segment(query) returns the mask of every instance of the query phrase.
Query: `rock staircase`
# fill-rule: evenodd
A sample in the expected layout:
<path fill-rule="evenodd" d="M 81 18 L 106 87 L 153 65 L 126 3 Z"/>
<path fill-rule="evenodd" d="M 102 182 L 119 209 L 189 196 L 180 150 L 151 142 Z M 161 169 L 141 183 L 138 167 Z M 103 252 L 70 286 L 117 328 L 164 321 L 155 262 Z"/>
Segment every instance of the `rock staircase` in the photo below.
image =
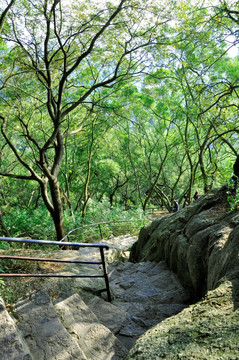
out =
<path fill-rule="evenodd" d="M 128 352 L 140 335 L 150 328 L 164 319 L 181 311 L 186 305 L 188 298 L 174 274 L 168 270 L 164 262 L 157 263 L 147 262 L 135 264 L 129 262 L 115 261 L 111 262 L 109 258 L 114 257 L 113 252 L 123 248 L 135 239 L 129 237 L 127 242 L 122 236 L 114 245 L 108 255 L 109 261 L 108 270 L 111 293 L 113 300 L 111 304 L 100 297 L 92 294 L 92 290 L 97 293 L 94 283 L 89 285 L 85 279 L 61 280 L 52 280 L 46 288 L 36 291 L 21 299 L 15 304 L 11 316 L 7 311 L 2 300 L 0 304 L 0 360 L 86 360 L 118 360 L 126 358 Z M 61 295 L 55 300 L 49 296 L 50 291 L 53 286 L 57 287 Z M 77 269 L 68 267 L 64 271 L 76 273 Z M 78 251 L 71 251 L 71 256 L 79 257 Z M 84 271 L 90 272 L 90 264 Z M 85 255 L 81 253 L 80 258 Z"/>

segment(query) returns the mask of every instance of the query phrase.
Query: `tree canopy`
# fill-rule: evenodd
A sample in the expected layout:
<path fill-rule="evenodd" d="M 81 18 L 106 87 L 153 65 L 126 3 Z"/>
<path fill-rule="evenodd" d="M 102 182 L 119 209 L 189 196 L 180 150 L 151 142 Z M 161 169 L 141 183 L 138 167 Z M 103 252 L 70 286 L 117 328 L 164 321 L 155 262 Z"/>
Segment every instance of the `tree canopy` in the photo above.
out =
<path fill-rule="evenodd" d="M 238 154 L 238 117 L 239 57 L 230 55 L 231 49 L 236 49 L 239 41 L 238 34 L 239 9 L 236 1 L 159 1 L 127 0 L 92 2 L 59 0 L 7 1 L 0 1 L 0 59 L 0 118 L 1 122 L 0 159 L 1 206 L 18 204 L 22 209 L 32 206 L 36 209 L 43 206 L 47 209 L 54 223 L 57 240 L 65 237 L 64 212 L 69 210 L 74 218 L 76 213 L 85 218 L 90 202 L 100 203 L 106 198 L 111 206 L 140 207 L 144 210 L 151 204 L 169 209 L 171 196 L 182 201 L 184 194 L 191 200 L 194 190 L 205 192 L 226 182 L 232 174 L 233 164 Z M 19 192 L 23 197 L 16 201 Z"/>

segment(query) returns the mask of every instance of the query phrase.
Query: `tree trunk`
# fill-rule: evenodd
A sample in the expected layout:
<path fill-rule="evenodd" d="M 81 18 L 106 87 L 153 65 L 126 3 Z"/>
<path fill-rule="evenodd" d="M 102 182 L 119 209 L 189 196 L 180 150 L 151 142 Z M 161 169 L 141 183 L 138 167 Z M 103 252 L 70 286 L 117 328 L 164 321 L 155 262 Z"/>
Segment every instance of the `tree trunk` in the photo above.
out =
<path fill-rule="evenodd" d="M 119 178 L 116 179 L 116 184 L 114 188 L 110 194 L 109 199 L 110 197 L 110 205 L 113 206 L 113 199 L 115 195 L 117 190 L 125 185 L 128 181 L 128 179 L 127 179 L 122 183 L 120 185 L 119 180 Z"/>
<path fill-rule="evenodd" d="M 233 171 L 236 176 L 239 177 L 239 155 L 238 155 L 235 162 L 233 166 Z"/>
<path fill-rule="evenodd" d="M 51 215 L 53 219 L 55 226 L 57 238 L 57 240 L 61 240 L 65 235 L 63 223 L 63 208 L 60 190 L 59 183 L 56 177 L 54 177 L 49 181 L 51 194 L 53 207 L 54 209 Z"/>
<path fill-rule="evenodd" d="M 84 202 L 82 210 L 82 218 L 84 218 L 86 213 L 87 204 L 89 199 L 88 190 L 88 188 L 90 180 L 91 164 L 91 157 L 89 157 L 88 160 L 88 170 L 86 179 L 84 187 Z"/>
<path fill-rule="evenodd" d="M 65 236 L 65 232 L 64 229 L 62 213 L 57 212 L 53 212 L 55 213 L 51 214 L 54 222 L 57 238 L 58 242 L 59 241 Z M 67 239 L 66 240 L 67 242 Z"/>
<path fill-rule="evenodd" d="M 6 226 L 5 225 L 5 224 L 2 217 L 1 208 L 0 210 L 0 227 L 2 231 L 4 236 L 8 237 L 12 237 L 11 236 Z"/>
<path fill-rule="evenodd" d="M 162 160 L 161 161 L 159 168 L 158 173 L 157 173 L 153 183 L 152 182 L 150 189 L 149 187 L 148 193 L 143 203 L 143 204 L 142 208 L 144 212 L 146 209 L 147 204 L 151 198 L 152 195 L 154 191 L 160 176 L 165 162 L 168 155 L 168 151 L 166 151 L 164 156 Z"/>
<path fill-rule="evenodd" d="M 48 196 L 47 188 L 48 180 L 46 180 L 40 184 L 41 186 L 42 197 L 45 204 L 48 210 L 49 211 L 54 222 L 56 233 L 57 240 L 60 241 L 65 235 L 64 227 L 63 222 L 63 209 L 61 196 L 60 191 L 59 183 L 57 179 L 57 178 L 52 176 L 49 180 L 50 191 L 51 195 L 52 203 L 50 200 Z"/>

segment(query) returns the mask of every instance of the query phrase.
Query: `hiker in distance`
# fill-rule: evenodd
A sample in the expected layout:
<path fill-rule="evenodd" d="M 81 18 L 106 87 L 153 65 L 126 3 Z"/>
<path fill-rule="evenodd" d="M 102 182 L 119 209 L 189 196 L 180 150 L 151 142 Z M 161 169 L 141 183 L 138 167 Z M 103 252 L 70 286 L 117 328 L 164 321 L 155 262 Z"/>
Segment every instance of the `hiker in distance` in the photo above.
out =
<path fill-rule="evenodd" d="M 198 191 L 196 191 L 193 197 L 194 201 L 196 201 L 198 199 L 199 195 Z"/>
<path fill-rule="evenodd" d="M 177 199 L 176 201 L 173 197 L 171 200 L 171 201 L 173 204 L 173 212 L 175 212 L 179 211 L 179 205 L 177 201 Z"/>

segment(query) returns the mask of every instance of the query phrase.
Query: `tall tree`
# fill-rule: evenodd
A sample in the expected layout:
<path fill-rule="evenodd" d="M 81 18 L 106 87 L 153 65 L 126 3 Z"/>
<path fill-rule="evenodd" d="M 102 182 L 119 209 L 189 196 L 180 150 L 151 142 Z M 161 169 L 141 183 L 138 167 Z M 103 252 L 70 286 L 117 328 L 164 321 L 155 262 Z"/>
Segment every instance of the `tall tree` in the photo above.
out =
<path fill-rule="evenodd" d="M 138 74 L 145 69 L 149 47 L 157 43 L 168 43 L 163 33 L 170 11 L 170 3 L 162 6 L 157 16 L 158 8 L 151 2 L 120 0 L 117 5 L 108 1 L 104 8 L 81 1 L 66 2 L 59 0 L 35 0 L 30 2 L 22 2 L 10 8 L 8 15 L 8 31 L 3 35 L 9 47 L 9 53 L 1 54 L 4 74 L 1 78 L 2 87 L 1 104 L 1 131 L 7 146 L 15 156 L 12 172 L 2 166 L 0 174 L 22 180 L 33 180 L 39 184 L 43 200 L 54 221 L 58 241 L 64 237 L 63 210 L 59 179 L 59 173 L 63 159 L 64 147 L 64 137 L 72 128 L 72 119 L 79 118 L 78 128 L 81 128 L 82 120 L 86 115 L 93 96 L 99 89 L 109 87 Z"/>

